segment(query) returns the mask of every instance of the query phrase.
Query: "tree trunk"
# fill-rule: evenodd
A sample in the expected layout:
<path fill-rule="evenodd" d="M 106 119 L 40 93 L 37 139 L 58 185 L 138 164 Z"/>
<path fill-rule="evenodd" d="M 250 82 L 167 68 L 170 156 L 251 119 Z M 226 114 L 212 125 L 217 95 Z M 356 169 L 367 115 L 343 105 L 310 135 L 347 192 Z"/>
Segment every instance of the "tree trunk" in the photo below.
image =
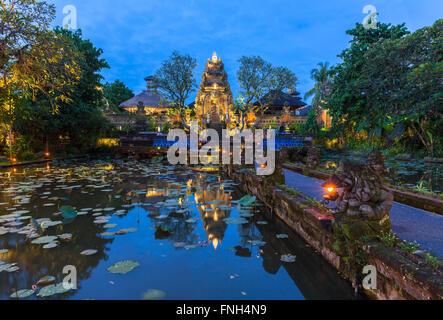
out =
<path fill-rule="evenodd" d="M 415 126 L 416 125 L 412 124 L 412 127 L 425 147 L 429 155 L 430 151 L 429 148 L 421 133 L 419 131 Z"/>

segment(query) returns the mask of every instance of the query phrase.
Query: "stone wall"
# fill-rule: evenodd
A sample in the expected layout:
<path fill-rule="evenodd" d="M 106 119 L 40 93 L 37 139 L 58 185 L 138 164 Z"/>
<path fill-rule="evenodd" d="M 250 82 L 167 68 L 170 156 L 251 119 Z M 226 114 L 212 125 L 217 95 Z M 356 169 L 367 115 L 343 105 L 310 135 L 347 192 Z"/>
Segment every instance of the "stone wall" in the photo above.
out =
<path fill-rule="evenodd" d="M 433 270 L 420 257 L 412 257 L 394 248 L 384 246 L 381 242 L 372 240 L 362 245 L 361 250 L 365 253 L 366 264 L 374 265 L 377 270 L 377 290 L 366 290 L 361 286 L 361 281 L 346 262 L 344 258 L 338 255 L 334 247 L 335 239 L 332 226 L 334 221 L 333 215 L 318 208 L 307 205 L 304 196 L 288 190 L 284 190 L 274 185 L 270 185 L 261 177 L 255 175 L 252 171 L 248 173 L 244 171 L 238 172 L 231 166 L 225 166 L 225 172 L 232 179 L 240 183 L 245 192 L 256 196 L 268 207 L 270 215 L 276 215 L 300 235 L 309 244 L 315 249 L 348 280 L 358 284 L 359 288 L 370 298 L 381 299 L 443 299 L 443 269 Z"/>

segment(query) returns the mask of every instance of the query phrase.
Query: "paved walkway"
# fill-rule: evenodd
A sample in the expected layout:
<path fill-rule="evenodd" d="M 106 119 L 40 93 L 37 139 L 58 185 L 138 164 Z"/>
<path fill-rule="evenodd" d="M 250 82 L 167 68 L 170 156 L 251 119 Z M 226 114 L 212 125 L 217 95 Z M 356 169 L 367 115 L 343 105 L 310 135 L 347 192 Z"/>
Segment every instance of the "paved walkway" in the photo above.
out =
<path fill-rule="evenodd" d="M 401 238 L 408 241 L 417 241 L 422 248 L 443 259 L 443 216 L 395 202 L 394 201 L 390 214 L 392 230 L 395 233 Z M 286 180 L 286 185 L 294 188 L 311 197 L 322 200 L 325 193 L 321 186 L 324 181 L 302 175 L 286 169 L 284 169 Z"/>

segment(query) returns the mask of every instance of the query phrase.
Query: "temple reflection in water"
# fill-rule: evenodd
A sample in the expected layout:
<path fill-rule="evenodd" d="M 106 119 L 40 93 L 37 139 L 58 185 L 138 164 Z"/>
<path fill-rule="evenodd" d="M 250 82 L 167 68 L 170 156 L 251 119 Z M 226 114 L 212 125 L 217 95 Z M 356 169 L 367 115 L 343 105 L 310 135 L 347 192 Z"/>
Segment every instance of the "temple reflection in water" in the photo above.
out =
<path fill-rule="evenodd" d="M 195 193 L 195 200 L 203 223 L 203 227 L 207 235 L 208 240 L 212 243 L 214 249 L 217 249 L 218 244 L 222 242 L 227 225 L 224 221 L 230 214 L 230 210 L 224 210 L 221 208 L 230 206 L 230 194 L 225 192 L 222 188 L 212 188 L 205 188 Z"/>

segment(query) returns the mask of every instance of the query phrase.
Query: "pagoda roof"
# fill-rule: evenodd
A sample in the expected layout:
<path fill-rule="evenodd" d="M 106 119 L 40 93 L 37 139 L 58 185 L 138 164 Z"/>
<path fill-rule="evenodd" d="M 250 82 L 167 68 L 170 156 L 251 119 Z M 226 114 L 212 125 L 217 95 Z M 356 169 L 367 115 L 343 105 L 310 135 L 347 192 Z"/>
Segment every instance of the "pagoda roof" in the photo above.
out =
<path fill-rule="evenodd" d="M 172 108 L 172 106 L 162 105 L 160 105 L 160 100 L 161 102 L 162 98 L 160 94 L 154 91 L 144 90 L 144 91 L 137 95 L 123 102 L 119 105 L 119 108 L 124 108 L 137 107 L 140 101 L 141 102 L 142 102 L 144 107 L 159 108 Z"/>
<path fill-rule="evenodd" d="M 308 105 L 299 98 L 283 92 L 281 91 L 275 90 L 271 90 L 271 91 L 262 97 L 262 99 L 268 106 L 273 107 L 283 107 L 287 106 L 291 107 L 295 107 L 299 108 Z M 258 101 L 254 103 L 254 106 L 258 106 L 260 105 Z"/>
<path fill-rule="evenodd" d="M 298 97 L 300 94 L 298 91 L 294 90 L 292 91 L 288 94 L 294 97 Z"/>

